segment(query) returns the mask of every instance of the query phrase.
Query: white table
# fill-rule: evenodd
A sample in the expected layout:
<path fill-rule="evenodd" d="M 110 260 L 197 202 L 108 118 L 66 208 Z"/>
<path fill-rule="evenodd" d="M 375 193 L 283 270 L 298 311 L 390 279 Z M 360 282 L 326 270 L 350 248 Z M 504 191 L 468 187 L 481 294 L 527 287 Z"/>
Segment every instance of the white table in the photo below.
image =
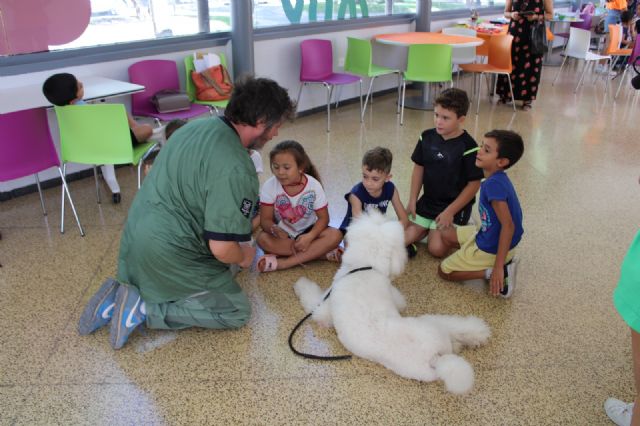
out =
<path fill-rule="evenodd" d="M 553 19 L 549 20 L 550 24 L 550 31 L 555 37 L 557 23 L 580 23 L 585 21 L 580 18 L 568 16 L 562 19 L 556 16 Z M 562 59 L 556 58 L 552 58 L 552 53 L 554 40 L 549 41 L 548 48 L 543 61 L 543 65 L 550 66 L 560 66 L 562 62 Z"/>
<path fill-rule="evenodd" d="M 0 89 L 0 114 L 4 114 L 27 109 L 52 106 L 43 95 L 42 90 L 42 83 L 15 87 L 8 89 Z M 120 96 L 128 95 L 139 92 L 144 91 L 144 86 L 123 81 L 103 77 L 93 76 L 79 77 L 83 84 L 85 93 L 84 100 L 89 101 L 102 101 L 109 98 Z"/>

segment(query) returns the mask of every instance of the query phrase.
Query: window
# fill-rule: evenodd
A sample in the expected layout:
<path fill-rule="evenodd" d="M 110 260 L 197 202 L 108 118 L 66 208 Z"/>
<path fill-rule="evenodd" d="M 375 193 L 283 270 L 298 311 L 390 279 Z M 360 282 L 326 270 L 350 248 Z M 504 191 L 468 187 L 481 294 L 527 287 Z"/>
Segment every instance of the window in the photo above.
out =
<path fill-rule="evenodd" d="M 498 6 L 502 6 L 505 4 L 505 0 L 433 0 L 432 5 L 432 12 L 460 9 L 479 9 L 489 7 Z"/>
<path fill-rule="evenodd" d="M 387 0 L 336 0 L 332 1 L 318 0 L 254 0 L 253 16 L 254 28 L 261 28 L 294 24 L 324 21 L 361 18 L 366 17 L 386 15 L 386 8 Z M 398 2 L 401 3 L 413 3 L 415 9 L 415 0 L 411 2 Z"/>

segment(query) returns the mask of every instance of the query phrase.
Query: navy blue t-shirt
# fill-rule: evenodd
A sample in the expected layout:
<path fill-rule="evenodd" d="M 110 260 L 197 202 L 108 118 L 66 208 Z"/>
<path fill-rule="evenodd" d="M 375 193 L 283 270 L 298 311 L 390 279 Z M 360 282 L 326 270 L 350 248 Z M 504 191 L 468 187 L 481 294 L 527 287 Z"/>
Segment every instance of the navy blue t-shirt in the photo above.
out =
<path fill-rule="evenodd" d="M 352 217 L 352 207 L 349 198 L 351 194 L 355 195 L 361 202 L 363 211 L 368 211 L 373 208 L 377 209 L 383 214 L 385 214 L 388 206 L 392 199 L 395 190 L 395 186 L 392 182 L 388 181 L 383 184 L 381 196 L 377 197 L 372 197 L 367 191 L 361 182 L 355 185 L 344 197 L 347 201 L 348 207 L 347 213 L 339 229 L 344 232 L 349 225 Z"/>
<path fill-rule="evenodd" d="M 479 249 L 485 252 L 493 254 L 497 253 L 501 225 L 494 209 L 491 204 L 492 201 L 506 201 L 515 227 L 513 237 L 509 249 L 513 249 L 520 241 L 523 233 L 522 218 L 523 217 L 521 207 L 515 190 L 510 180 L 504 171 L 498 171 L 488 178 L 481 184 L 479 202 L 479 212 L 481 220 L 481 227 L 476 237 L 476 243 Z"/>

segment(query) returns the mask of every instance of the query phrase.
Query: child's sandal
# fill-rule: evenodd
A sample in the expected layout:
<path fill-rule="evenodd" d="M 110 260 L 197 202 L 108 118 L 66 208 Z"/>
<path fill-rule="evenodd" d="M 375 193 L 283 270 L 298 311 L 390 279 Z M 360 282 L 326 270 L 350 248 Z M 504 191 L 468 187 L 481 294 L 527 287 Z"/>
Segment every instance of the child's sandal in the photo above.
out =
<path fill-rule="evenodd" d="M 343 255 L 344 251 L 345 250 L 340 247 L 337 248 L 332 250 L 326 254 L 326 259 L 332 262 L 340 263 L 342 258 L 342 253 Z"/>
<path fill-rule="evenodd" d="M 265 254 L 258 259 L 257 264 L 257 268 L 259 272 L 269 272 L 276 271 L 278 263 L 276 255 L 270 254 Z"/>

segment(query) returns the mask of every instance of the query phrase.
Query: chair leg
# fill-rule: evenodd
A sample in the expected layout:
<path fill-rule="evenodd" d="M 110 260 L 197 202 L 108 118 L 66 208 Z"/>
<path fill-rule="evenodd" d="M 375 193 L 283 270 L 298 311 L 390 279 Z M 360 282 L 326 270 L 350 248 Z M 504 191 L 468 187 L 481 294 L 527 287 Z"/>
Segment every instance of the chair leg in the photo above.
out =
<path fill-rule="evenodd" d="M 327 132 L 330 132 L 330 113 L 331 99 L 333 87 L 334 86 L 324 83 L 325 86 L 327 91 Z"/>
<path fill-rule="evenodd" d="M 482 84 L 482 80 L 484 75 L 484 73 L 480 73 L 477 88 L 477 106 L 476 115 L 479 115 L 480 96 Z"/>
<path fill-rule="evenodd" d="M 564 66 L 567 59 L 567 56 L 565 55 L 562 62 L 560 67 L 552 83 L 552 86 L 554 86 L 562 71 Z"/>
<path fill-rule="evenodd" d="M 140 189 L 141 185 L 142 165 L 143 167 L 144 162 L 146 159 L 150 154 L 152 152 L 157 148 L 158 144 L 156 143 L 155 143 L 146 151 L 140 159 L 137 166 L 137 188 Z"/>
<path fill-rule="evenodd" d="M 65 199 L 65 192 L 64 185 L 61 192 L 61 221 L 60 232 L 64 234 L 64 221 Z M 65 183 L 66 179 L 65 180 L 66 173 L 66 163 L 63 163 L 61 173 L 61 177 Z"/>
<path fill-rule="evenodd" d="M 363 120 L 364 116 L 367 106 L 369 99 L 371 95 L 373 84 L 376 77 L 375 76 L 370 79 L 370 82 L 367 94 L 365 98 L 364 104 L 362 108 L 361 123 Z M 373 102 L 371 98 L 371 103 Z"/>
<path fill-rule="evenodd" d="M 44 200 L 41 187 L 40 181 L 37 173 L 34 175 L 38 191 L 42 210 L 44 216 L 47 216 L 47 212 L 45 206 Z"/>
<path fill-rule="evenodd" d="M 93 165 L 94 177 L 96 190 L 97 202 L 99 204 L 101 204 L 100 190 L 99 186 L 98 177 L 97 166 L 95 165 Z"/>
<path fill-rule="evenodd" d="M 340 85 L 341 86 L 337 86 L 336 96 L 336 100 L 335 107 L 337 109 L 339 105 L 340 95 L 341 97 L 342 86 Z"/>
<path fill-rule="evenodd" d="M 359 91 L 360 111 L 360 121 L 362 124 L 363 120 L 364 112 L 363 108 L 362 89 L 362 79 L 360 79 L 359 82 Z"/>
<path fill-rule="evenodd" d="M 299 87 L 296 103 L 296 112 L 300 101 L 300 100 L 303 87 L 306 83 L 301 83 Z"/>
<path fill-rule="evenodd" d="M 398 72 L 398 88 L 397 107 L 397 114 L 400 114 L 401 100 L 401 96 L 403 80 L 401 72 Z"/>
<path fill-rule="evenodd" d="M 591 65 L 595 64 L 595 61 L 585 61 L 585 62 L 581 76 L 574 90 L 574 93 L 576 93 L 583 81 L 587 70 Z M 591 62 L 592 62 L 592 64 L 588 63 Z"/>
<path fill-rule="evenodd" d="M 400 120 L 400 125 L 403 125 L 404 105 L 405 101 L 406 87 L 406 79 L 405 81 L 403 77 L 402 86 L 402 93 L 400 111 L 401 109 Z"/>
<path fill-rule="evenodd" d="M 515 99 L 513 89 L 511 82 L 511 78 L 510 74 L 505 74 L 507 78 L 507 80 L 509 84 L 510 91 L 512 103 L 514 112 L 516 112 Z M 496 78 L 497 80 L 497 77 Z"/>
<path fill-rule="evenodd" d="M 84 237 L 85 233 L 83 229 L 76 211 L 65 177 L 65 172 L 58 166 L 58 170 L 60 174 L 62 182 L 62 198 L 64 201 L 64 196 L 65 192 L 66 192 L 72 211 L 80 232 L 80 235 Z M 61 233 L 65 232 L 64 231 L 64 205 L 63 207 L 61 221 Z"/>
<path fill-rule="evenodd" d="M 619 84 L 618 88 L 616 91 L 614 98 L 614 100 L 617 99 L 623 83 L 626 77 L 626 75 L 628 68 L 628 64 L 626 64 L 623 71 Z"/>

